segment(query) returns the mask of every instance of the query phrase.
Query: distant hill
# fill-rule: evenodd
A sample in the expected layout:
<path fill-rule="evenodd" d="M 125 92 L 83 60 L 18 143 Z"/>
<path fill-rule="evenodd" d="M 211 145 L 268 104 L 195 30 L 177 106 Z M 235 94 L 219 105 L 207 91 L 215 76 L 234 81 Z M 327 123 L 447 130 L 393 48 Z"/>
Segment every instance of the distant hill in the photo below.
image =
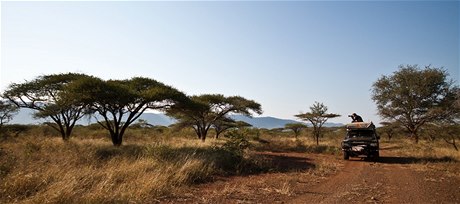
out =
<path fill-rule="evenodd" d="M 272 129 L 275 128 L 281 128 L 285 126 L 285 124 L 292 123 L 299 123 L 299 121 L 284 119 L 277 118 L 273 117 L 249 117 L 241 115 L 232 115 L 231 118 L 238 121 L 243 121 L 250 124 L 255 127 L 262 128 Z"/>
<path fill-rule="evenodd" d="M 291 123 L 303 123 L 309 126 L 311 126 L 311 124 L 288 119 L 283 119 L 272 117 L 249 117 L 241 115 L 232 115 L 231 118 L 235 120 L 242 121 L 243 121 L 250 124 L 255 127 L 260 128 L 268 128 L 266 129 L 280 128 L 284 127 L 286 124 Z M 343 126 L 343 124 L 341 123 L 325 123 L 324 126 L 327 127 L 336 127 Z"/>
<path fill-rule="evenodd" d="M 283 119 L 272 117 L 249 117 L 241 115 L 231 115 L 232 119 L 245 122 L 250 124 L 255 127 L 260 128 L 268 128 L 266 129 L 280 128 L 284 127 L 288 123 L 299 123 L 299 121 L 291 120 L 287 119 Z M 153 125 L 157 125 L 168 126 L 176 122 L 176 120 L 163 114 L 151 113 L 145 113 L 138 119 L 142 119 Z M 27 109 L 21 109 L 17 115 L 16 114 L 10 124 L 38 124 L 46 121 L 42 119 L 38 120 L 32 117 L 34 111 Z M 94 118 L 90 118 L 84 117 L 77 124 L 83 125 L 87 125 L 96 122 Z M 337 127 L 344 125 L 340 123 L 325 123 L 324 127 Z M 308 125 L 308 123 L 304 123 Z"/>

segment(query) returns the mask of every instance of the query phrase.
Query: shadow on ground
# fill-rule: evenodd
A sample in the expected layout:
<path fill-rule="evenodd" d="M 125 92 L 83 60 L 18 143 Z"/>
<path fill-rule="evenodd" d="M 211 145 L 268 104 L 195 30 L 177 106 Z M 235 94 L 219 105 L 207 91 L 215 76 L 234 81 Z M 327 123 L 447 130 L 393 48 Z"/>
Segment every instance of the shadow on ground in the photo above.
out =
<path fill-rule="evenodd" d="M 269 153 L 259 153 L 259 156 L 261 156 L 270 161 L 271 165 L 271 171 L 278 172 L 288 172 L 303 171 L 309 169 L 315 168 L 315 165 L 311 162 L 309 158 L 301 156 L 291 154 Z"/>
<path fill-rule="evenodd" d="M 432 157 L 393 157 L 389 156 L 391 157 L 380 157 L 378 162 L 380 163 L 391 164 L 416 164 L 435 163 L 439 163 L 454 162 L 458 162 L 455 158 L 449 157 L 447 156 L 438 158 Z"/>

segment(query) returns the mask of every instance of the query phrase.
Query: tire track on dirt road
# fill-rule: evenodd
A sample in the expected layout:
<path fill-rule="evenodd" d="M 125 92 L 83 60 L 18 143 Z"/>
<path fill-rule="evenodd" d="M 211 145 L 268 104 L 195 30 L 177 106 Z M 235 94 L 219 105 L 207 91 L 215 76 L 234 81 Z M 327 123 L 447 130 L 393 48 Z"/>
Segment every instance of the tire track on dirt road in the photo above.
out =
<path fill-rule="evenodd" d="M 306 193 L 291 200 L 285 203 L 344 203 L 348 202 L 357 203 L 434 203 L 438 202 L 445 203 L 457 203 L 459 198 L 451 193 L 444 190 L 449 188 L 448 184 L 441 186 L 440 191 L 433 192 L 424 174 L 411 169 L 412 164 L 407 164 L 401 163 L 402 158 L 394 157 L 383 157 L 381 162 L 371 162 L 358 159 L 353 159 L 346 161 L 342 170 L 337 174 L 328 178 L 327 180 L 306 190 Z M 452 197 L 446 200 L 448 196 Z M 435 184 L 439 187 L 439 183 Z"/>
<path fill-rule="evenodd" d="M 189 187 L 181 192 L 157 201 L 161 203 L 248 203 L 252 204 L 279 203 L 300 203 L 304 204 L 329 203 L 423 203 L 460 203 L 460 180 L 458 176 L 443 170 L 445 159 L 431 159 L 429 163 L 424 162 L 425 158 L 409 157 L 400 156 L 389 147 L 382 148 L 380 162 L 372 162 L 354 158 L 347 161 L 337 160 L 337 156 L 318 154 L 311 154 L 287 152 L 259 152 L 259 154 L 273 163 L 278 171 L 259 174 L 223 177 L 211 182 Z M 452 164 L 457 165 L 456 159 Z"/>
<path fill-rule="evenodd" d="M 312 188 L 308 190 L 306 194 L 288 202 L 289 203 L 333 203 L 337 202 L 341 200 L 346 201 L 341 199 L 343 197 L 344 193 L 349 192 L 349 189 L 353 188 L 354 185 L 359 182 L 361 175 L 364 170 L 364 165 L 360 162 L 347 162 L 341 171 L 337 174 L 329 178 L 324 182 L 316 186 L 312 186 Z"/>

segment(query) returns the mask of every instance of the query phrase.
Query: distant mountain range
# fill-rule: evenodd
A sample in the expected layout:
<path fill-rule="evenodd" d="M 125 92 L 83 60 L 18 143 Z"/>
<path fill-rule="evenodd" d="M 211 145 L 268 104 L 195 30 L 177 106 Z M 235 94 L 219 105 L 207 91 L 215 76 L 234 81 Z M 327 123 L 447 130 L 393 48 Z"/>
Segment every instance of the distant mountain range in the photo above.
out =
<path fill-rule="evenodd" d="M 266 129 L 280 128 L 284 127 L 286 124 L 291 123 L 303 123 L 309 126 L 311 126 L 311 124 L 288 119 L 283 119 L 272 117 L 249 117 L 241 115 L 232 115 L 231 118 L 238 121 L 243 121 L 250 124 L 255 127 L 260 128 L 268 128 Z M 340 123 L 325 123 L 324 126 L 327 127 L 337 127 L 344 126 L 344 124 Z"/>
<path fill-rule="evenodd" d="M 281 128 L 285 126 L 285 124 L 292 123 L 299 123 L 299 121 L 291 120 L 287 119 L 283 119 L 272 117 L 249 117 L 241 115 L 231 115 L 230 117 L 235 120 L 239 121 L 243 121 L 250 124 L 255 127 L 260 128 L 265 128 L 270 129 L 277 128 Z M 150 124 L 155 125 L 168 126 L 175 123 L 176 120 L 163 114 L 151 113 L 143 113 L 139 119 L 145 120 Z M 17 115 L 16 114 L 11 122 L 10 120 L 10 124 L 40 124 L 46 121 L 42 119 L 38 120 L 33 118 L 34 111 L 27 109 L 21 109 Z M 87 125 L 96 122 L 94 118 L 90 118 L 84 117 L 77 124 L 83 125 Z M 345 125 L 340 123 L 325 123 L 325 127 L 337 127 Z M 308 123 L 304 123 L 308 125 Z"/>

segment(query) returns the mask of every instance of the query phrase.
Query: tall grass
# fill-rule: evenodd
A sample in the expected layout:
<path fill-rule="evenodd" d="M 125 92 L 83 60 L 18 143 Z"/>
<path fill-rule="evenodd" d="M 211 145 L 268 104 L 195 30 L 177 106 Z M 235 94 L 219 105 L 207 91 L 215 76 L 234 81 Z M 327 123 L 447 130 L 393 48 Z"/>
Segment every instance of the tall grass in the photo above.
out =
<path fill-rule="evenodd" d="M 457 151 L 448 144 L 441 140 L 432 141 L 426 140 L 420 140 L 418 144 L 415 144 L 412 140 L 404 139 L 397 139 L 393 140 L 384 142 L 391 150 L 392 156 L 396 156 L 402 158 L 404 161 L 404 163 L 411 164 L 413 168 L 417 170 L 428 171 L 432 171 L 443 172 L 444 175 L 449 176 L 454 176 L 460 178 L 460 151 Z"/>
<path fill-rule="evenodd" d="M 0 203 L 21 202 L 28 202 L 41 203 L 45 202 L 62 203 L 98 203 L 129 202 L 153 202 L 157 197 L 172 194 L 180 187 L 212 180 L 214 176 L 236 174 L 246 171 L 250 171 L 250 164 L 254 164 L 250 158 L 240 157 L 229 151 L 218 147 L 213 142 L 203 143 L 198 141 L 179 138 L 172 139 L 167 143 L 160 138 L 153 140 L 144 140 L 148 144 L 131 142 L 121 147 L 113 147 L 107 139 L 81 139 L 75 138 L 68 142 L 64 142 L 58 137 L 40 137 L 24 136 L 9 139 L 0 143 Z"/>
<path fill-rule="evenodd" d="M 192 132 L 177 132 L 169 130 L 162 131 L 139 129 L 131 129 L 126 133 L 124 146 L 113 147 L 105 131 L 96 127 L 92 129 L 77 127 L 73 138 L 66 143 L 57 135 L 50 134 L 49 129 L 41 127 L 33 127 L 27 132 L 0 140 L 0 203 L 126 203 L 130 202 L 143 203 L 151 203 L 164 196 L 174 196 L 182 192 L 182 188 L 199 183 L 213 181 L 215 177 L 232 175 L 279 171 L 269 159 L 253 152 L 261 151 L 282 152 L 299 152 L 322 153 L 336 155 L 340 154 L 340 141 L 344 138 L 341 130 L 327 132 L 318 147 L 307 131 L 296 140 L 292 134 L 284 132 L 279 134 L 269 133 L 257 134 L 257 138 L 248 134 L 246 138 L 252 138 L 249 151 L 236 149 L 242 140 L 230 140 L 226 138 L 216 140 L 211 138 L 204 143 L 194 137 Z M 389 142 L 382 140 L 385 145 L 396 147 L 392 150 L 395 154 L 422 159 L 417 161 L 423 166 L 431 166 L 432 162 L 440 161 L 441 165 L 434 165 L 436 169 L 446 168 L 455 175 L 459 175 L 460 169 L 457 161 L 460 161 L 460 154 L 451 150 L 447 144 L 422 142 L 418 146 L 406 140 L 393 140 Z M 310 174 L 324 175 L 338 169 L 339 163 L 335 162 L 322 162 L 307 170 Z M 445 163 L 441 158 L 453 158 Z M 290 192 L 286 187 L 284 192 Z"/>

